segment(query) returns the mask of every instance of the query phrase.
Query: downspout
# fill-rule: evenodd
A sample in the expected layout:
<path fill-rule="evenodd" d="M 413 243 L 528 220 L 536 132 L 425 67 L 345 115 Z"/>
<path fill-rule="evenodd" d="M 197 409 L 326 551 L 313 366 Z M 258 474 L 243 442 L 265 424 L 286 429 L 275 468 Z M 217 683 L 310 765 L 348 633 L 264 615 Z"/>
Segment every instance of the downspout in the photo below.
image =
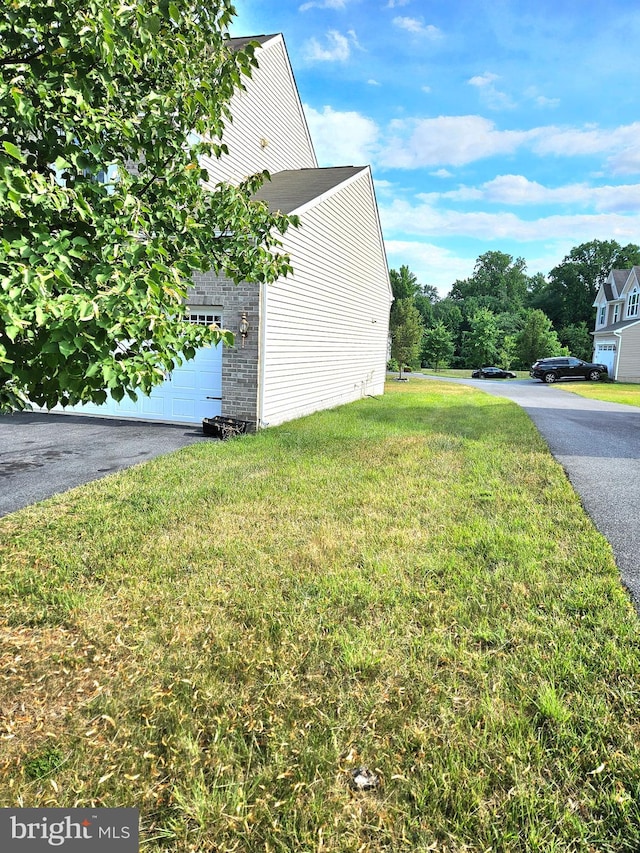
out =
<path fill-rule="evenodd" d="M 256 421 L 256 428 L 259 429 L 269 425 L 263 422 L 264 400 L 264 393 L 266 369 L 266 360 L 265 353 L 266 347 L 267 289 L 268 285 L 264 281 L 260 286 L 259 315 L 258 387 Z"/>

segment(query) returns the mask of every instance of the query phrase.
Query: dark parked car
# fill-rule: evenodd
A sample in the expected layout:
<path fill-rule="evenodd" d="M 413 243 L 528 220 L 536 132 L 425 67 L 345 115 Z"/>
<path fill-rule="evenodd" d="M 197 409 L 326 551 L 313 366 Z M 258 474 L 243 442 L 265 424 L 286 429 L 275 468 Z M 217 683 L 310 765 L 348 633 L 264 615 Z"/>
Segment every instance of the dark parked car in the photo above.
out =
<path fill-rule="evenodd" d="M 605 364 L 589 363 L 573 357 L 553 357 L 540 359 L 533 364 L 530 370 L 530 376 L 550 384 L 562 379 L 582 379 L 596 381 L 609 373 Z"/>
<path fill-rule="evenodd" d="M 475 370 L 471 373 L 472 378 L 495 379 L 516 378 L 516 374 L 512 372 L 491 366 L 488 366 Z"/>

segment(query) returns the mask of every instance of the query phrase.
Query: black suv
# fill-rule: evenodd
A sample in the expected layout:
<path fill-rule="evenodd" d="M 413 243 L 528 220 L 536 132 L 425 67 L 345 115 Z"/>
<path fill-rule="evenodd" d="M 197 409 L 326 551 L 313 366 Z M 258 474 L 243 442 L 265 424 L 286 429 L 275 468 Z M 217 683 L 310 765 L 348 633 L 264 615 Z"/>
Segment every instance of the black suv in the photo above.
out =
<path fill-rule="evenodd" d="M 588 363 L 574 357 L 553 357 L 540 359 L 533 364 L 530 370 L 531 376 L 550 384 L 562 379 L 575 379 L 582 378 L 586 380 L 596 381 L 607 374 L 607 367 L 602 364 Z"/>

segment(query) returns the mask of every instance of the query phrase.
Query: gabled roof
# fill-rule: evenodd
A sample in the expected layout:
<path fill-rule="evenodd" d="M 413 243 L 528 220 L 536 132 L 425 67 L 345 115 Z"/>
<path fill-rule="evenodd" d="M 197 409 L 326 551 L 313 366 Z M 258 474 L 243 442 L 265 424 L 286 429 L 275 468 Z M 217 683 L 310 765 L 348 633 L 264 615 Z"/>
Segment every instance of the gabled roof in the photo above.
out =
<path fill-rule="evenodd" d="M 235 49 L 239 49 L 252 42 L 257 42 L 260 44 L 264 44 L 274 38 L 278 34 L 272 34 L 266 35 L 262 35 L 235 37 L 228 38 L 227 40 L 231 47 Z"/>
<path fill-rule="evenodd" d="M 630 269 L 624 271 L 626 274 L 625 282 L 623 287 L 619 288 L 618 292 L 621 297 L 629 292 L 636 287 L 640 281 L 640 266 L 635 265 Z"/>
<path fill-rule="evenodd" d="M 270 181 L 265 182 L 255 195 L 255 199 L 266 201 L 272 211 L 278 211 L 285 214 L 291 213 L 335 188 L 350 178 L 369 167 L 364 166 L 360 167 L 344 166 L 313 169 L 287 170 L 273 174 Z"/>
<path fill-rule="evenodd" d="M 607 300 L 619 298 L 629 275 L 630 270 L 614 269 L 611 273 L 615 287 L 615 293 L 611 295 L 607 294 Z"/>
<path fill-rule="evenodd" d="M 607 279 L 601 284 L 593 304 L 594 307 L 600 304 L 602 294 L 607 302 L 619 300 L 624 298 L 623 293 L 625 287 L 629 281 L 630 277 L 635 273 L 635 280 L 640 283 L 640 266 L 635 266 L 630 269 L 615 269 L 611 271 Z"/>
<path fill-rule="evenodd" d="M 638 324 L 640 321 L 639 317 L 630 319 L 623 320 L 605 327 L 600 328 L 590 333 L 594 335 L 599 335 L 603 333 L 612 333 L 631 325 Z"/>

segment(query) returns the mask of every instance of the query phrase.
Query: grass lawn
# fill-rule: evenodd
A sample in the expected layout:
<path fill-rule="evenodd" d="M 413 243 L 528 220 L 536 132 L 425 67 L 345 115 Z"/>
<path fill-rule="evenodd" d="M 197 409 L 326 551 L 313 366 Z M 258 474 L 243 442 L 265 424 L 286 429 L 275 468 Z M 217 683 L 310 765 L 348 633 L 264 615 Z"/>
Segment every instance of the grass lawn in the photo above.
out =
<path fill-rule="evenodd" d="M 612 402 L 636 406 L 640 406 L 640 384 L 630 383 L 596 382 L 559 382 L 555 386 L 585 397 Z"/>
<path fill-rule="evenodd" d="M 0 806 L 133 806 L 141 808 L 142 851 L 280 851 L 408 851 L 555 851 L 637 851 L 640 847 L 640 629 L 606 545 L 527 417 L 516 405 L 465 386 L 408 379 L 407 383 L 388 382 L 388 394 L 224 443 L 200 443 L 0 520 Z M 380 778 L 374 791 L 351 790 L 351 771 L 364 765 Z"/>

